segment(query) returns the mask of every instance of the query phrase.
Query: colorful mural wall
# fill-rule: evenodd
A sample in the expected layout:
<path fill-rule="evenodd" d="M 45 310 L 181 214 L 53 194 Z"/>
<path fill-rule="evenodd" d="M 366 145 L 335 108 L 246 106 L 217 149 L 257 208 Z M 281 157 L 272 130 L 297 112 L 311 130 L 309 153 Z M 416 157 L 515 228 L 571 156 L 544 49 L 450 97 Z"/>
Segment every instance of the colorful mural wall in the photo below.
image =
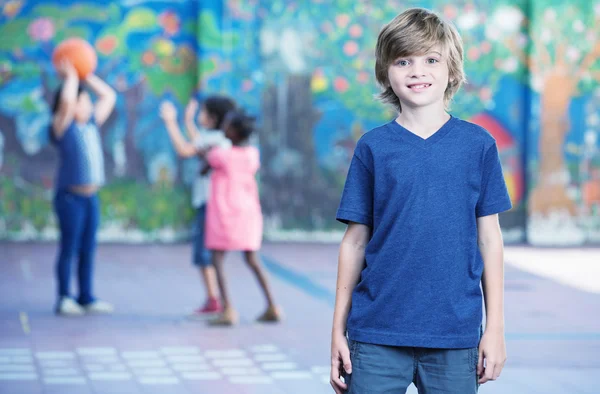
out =
<path fill-rule="evenodd" d="M 217 92 L 227 93 L 259 117 L 260 127 L 255 140 L 261 150 L 262 170 L 260 176 L 261 197 L 268 239 L 338 239 L 343 227 L 333 220 L 356 140 L 365 132 L 395 116 L 372 97 L 378 92 L 373 73 L 373 49 L 380 26 L 406 7 L 421 6 L 438 10 L 457 25 L 464 38 L 468 84 L 459 92 L 452 107 L 453 114 L 486 127 L 497 140 L 514 209 L 500 216 L 506 242 L 528 242 L 539 245 L 600 244 L 600 19 L 600 0 L 426 0 L 373 2 L 365 0 L 215 0 L 46 1 L 0 0 L 0 239 L 55 239 L 57 226 L 51 209 L 56 155 L 48 140 L 49 106 L 58 81 L 49 61 L 54 46 L 67 36 L 80 36 L 93 43 L 99 55 L 99 74 L 119 91 L 117 109 L 102 130 L 108 184 L 102 191 L 102 240 L 169 241 L 186 238 L 192 214 L 188 187 L 198 168 L 195 160 L 178 161 L 156 109 L 163 99 L 171 99 L 182 111 L 189 98 Z"/>

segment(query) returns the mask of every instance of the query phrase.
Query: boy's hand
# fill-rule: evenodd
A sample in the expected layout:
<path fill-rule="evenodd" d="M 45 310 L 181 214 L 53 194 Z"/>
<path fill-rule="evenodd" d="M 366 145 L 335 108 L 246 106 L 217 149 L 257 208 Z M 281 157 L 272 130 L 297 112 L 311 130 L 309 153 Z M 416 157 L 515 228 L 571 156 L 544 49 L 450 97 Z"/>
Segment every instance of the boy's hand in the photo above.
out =
<path fill-rule="evenodd" d="M 185 111 L 185 118 L 189 120 L 189 119 L 193 119 L 199 107 L 199 102 L 195 99 L 191 99 L 187 105 Z"/>
<path fill-rule="evenodd" d="M 501 331 L 495 332 L 486 330 L 479 345 L 479 359 L 477 367 L 477 374 L 479 378 L 479 383 L 481 384 L 498 379 L 504 366 L 507 357 L 504 333 Z M 484 358 L 485 360 L 485 368 L 484 365 Z"/>
<path fill-rule="evenodd" d="M 172 102 L 168 101 L 163 101 L 163 102 L 160 106 L 160 117 L 165 121 L 172 121 L 176 120 L 177 115 L 177 111 L 176 108 Z"/>
<path fill-rule="evenodd" d="M 352 367 L 350 357 L 350 353 L 347 338 L 342 334 L 335 334 L 332 336 L 331 355 L 331 364 L 330 383 L 336 393 L 337 394 L 343 394 L 348 388 L 347 384 L 342 381 L 340 377 L 344 374 L 352 374 Z"/>

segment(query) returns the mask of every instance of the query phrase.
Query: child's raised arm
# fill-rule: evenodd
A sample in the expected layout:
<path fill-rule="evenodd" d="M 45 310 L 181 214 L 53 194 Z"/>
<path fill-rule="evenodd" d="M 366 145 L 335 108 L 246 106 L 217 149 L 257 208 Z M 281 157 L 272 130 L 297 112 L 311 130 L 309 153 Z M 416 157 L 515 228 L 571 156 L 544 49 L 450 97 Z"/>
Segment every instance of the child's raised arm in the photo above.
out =
<path fill-rule="evenodd" d="M 172 143 L 179 157 L 184 158 L 190 158 L 197 154 L 197 150 L 194 145 L 185 140 L 177 123 L 177 111 L 172 102 L 164 101 L 160 107 L 160 116 L 164 121 L 165 125 Z"/>
<path fill-rule="evenodd" d="M 100 127 L 106 121 L 114 109 L 116 102 L 116 93 L 114 89 L 96 75 L 92 74 L 86 78 L 85 82 L 98 97 L 98 100 L 94 107 L 94 116 L 96 124 Z"/>
<path fill-rule="evenodd" d="M 331 353 L 331 369 L 330 382 L 336 393 L 341 394 L 347 389 L 347 385 L 341 381 L 340 377 L 344 371 L 349 375 L 352 371 L 348 343 L 346 337 L 346 324 L 351 304 L 352 293 L 358 282 L 361 272 L 364 267 L 365 255 L 365 250 L 371 236 L 371 228 L 367 225 L 350 222 L 348 226 L 340 246 L 338 262 L 338 270 L 332 334 Z"/>
<path fill-rule="evenodd" d="M 60 96 L 56 99 L 59 100 L 57 110 L 52 119 L 52 131 L 54 136 L 57 140 L 61 139 L 65 131 L 74 119 L 78 93 L 79 81 L 76 69 L 68 61 L 64 60 L 58 66 L 57 70 L 58 72 L 64 80 L 64 84 Z"/>
<path fill-rule="evenodd" d="M 185 115 L 185 119 L 186 131 L 190 141 L 195 141 L 201 135 L 199 130 L 196 125 L 195 121 L 195 117 L 199 107 L 198 101 L 192 98 L 186 106 Z"/>

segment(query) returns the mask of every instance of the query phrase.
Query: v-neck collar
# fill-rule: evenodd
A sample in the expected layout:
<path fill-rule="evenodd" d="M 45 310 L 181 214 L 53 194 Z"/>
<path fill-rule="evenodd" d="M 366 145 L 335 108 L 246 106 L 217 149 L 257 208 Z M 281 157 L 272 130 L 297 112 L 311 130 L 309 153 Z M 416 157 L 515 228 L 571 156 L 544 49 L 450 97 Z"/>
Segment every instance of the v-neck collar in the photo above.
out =
<path fill-rule="evenodd" d="M 450 119 L 445 123 L 437 131 L 427 138 L 425 139 L 410 131 L 399 124 L 395 119 L 390 122 L 389 125 L 393 131 L 406 141 L 414 145 L 424 149 L 431 146 L 441 139 L 451 130 L 452 130 L 456 122 L 456 118 L 450 115 Z"/>

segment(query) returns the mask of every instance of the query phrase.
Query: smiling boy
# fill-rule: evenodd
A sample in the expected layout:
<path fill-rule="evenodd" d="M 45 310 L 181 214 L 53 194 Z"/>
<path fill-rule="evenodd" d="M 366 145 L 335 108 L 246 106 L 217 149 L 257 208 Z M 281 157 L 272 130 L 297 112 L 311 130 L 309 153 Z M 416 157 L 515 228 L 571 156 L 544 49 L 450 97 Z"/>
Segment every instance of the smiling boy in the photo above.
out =
<path fill-rule="evenodd" d="M 455 28 L 431 11 L 415 8 L 403 12 L 381 29 L 376 48 L 376 77 L 383 90 L 379 98 L 394 107 L 399 115 L 394 120 L 365 134 L 356 146 L 336 218 L 348 226 L 340 246 L 337 287 L 331 346 L 331 383 L 336 393 L 368 394 L 405 392 L 411 382 L 424 394 L 447 393 L 468 394 L 477 392 L 479 384 L 498 378 L 505 362 L 503 286 L 503 242 L 497 214 L 511 208 L 495 141 L 483 128 L 452 116 L 447 111 L 451 99 L 465 81 L 462 40 Z M 482 297 L 486 308 L 486 328 L 482 330 Z"/>

